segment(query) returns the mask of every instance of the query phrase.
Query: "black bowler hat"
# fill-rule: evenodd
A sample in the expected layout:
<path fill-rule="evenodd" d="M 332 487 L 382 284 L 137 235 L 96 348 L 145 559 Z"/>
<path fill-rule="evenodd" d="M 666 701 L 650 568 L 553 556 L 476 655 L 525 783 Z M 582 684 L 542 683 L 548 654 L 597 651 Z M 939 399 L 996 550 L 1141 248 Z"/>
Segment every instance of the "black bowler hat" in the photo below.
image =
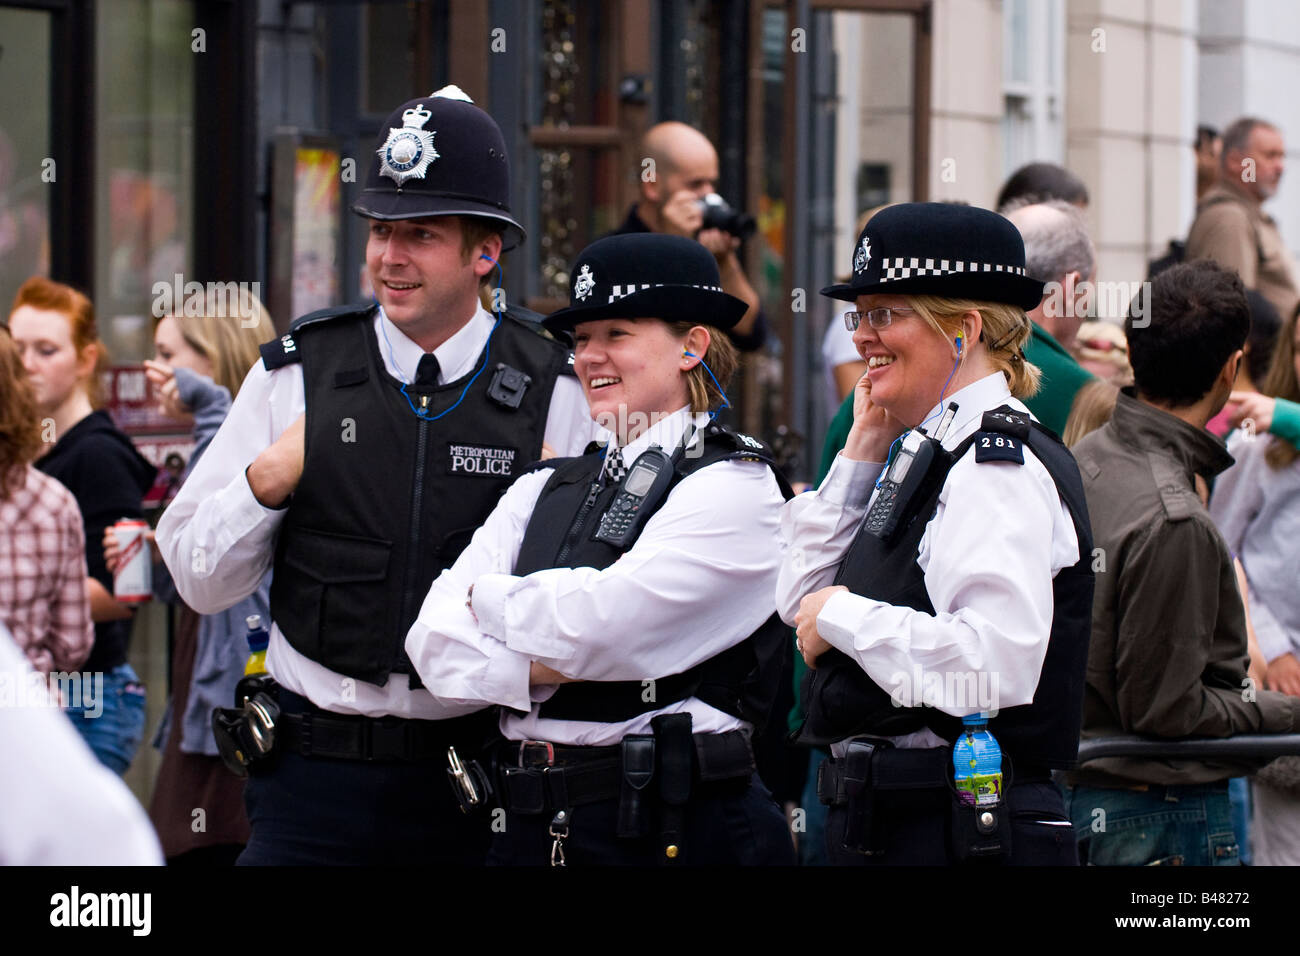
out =
<path fill-rule="evenodd" d="M 542 323 L 553 332 L 569 332 L 577 323 L 610 318 L 658 318 L 668 322 L 684 321 L 708 325 L 726 331 L 742 319 L 748 307 L 745 302 L 724 292 L 715 257 L 697 241 L 686 237 L 651 233 L 632 233 L 605 237 L 587 246 L 580 254 L 570 275 L 571 305 L 548 316 Z"/>
<path fill-rule="evenodd" d="M 850 302 L 864 294 L 919 294 L 1011 304 L 1029 311 L 1038 306 L 1044 293 L 1044 284 L 1026 275 L 1024 241 L 1015 226 L 1001 215 L 978 207 L 939 203 L 903 203 L 884 208 L 869 220 L 858 237 L 849 281 L 821 289 L 823 295 Z"/>
<path fill-rule="evenodd" d="M 447 215 L 468 215 L 499 221 L 505 249 L 513 248 L 524 240 L 524 230 L 509 212 L 509 165 L 502 131 L 488 114 L 474 104 L 457 87 L 449 86 L 430 96 L 406 102 L 396 109 L 380 131 L 376 152 L 360 200 L 352 206 L 354 212 L 373 219 L 394 220 Z"/>

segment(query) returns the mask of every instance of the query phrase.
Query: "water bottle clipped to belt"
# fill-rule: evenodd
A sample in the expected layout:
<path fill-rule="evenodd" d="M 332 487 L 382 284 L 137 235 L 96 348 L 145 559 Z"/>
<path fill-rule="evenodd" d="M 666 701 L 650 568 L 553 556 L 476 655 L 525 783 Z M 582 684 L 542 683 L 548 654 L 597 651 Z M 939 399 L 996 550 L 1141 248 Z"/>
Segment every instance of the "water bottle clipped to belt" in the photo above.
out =
<path fill-rule="evenodd" d="M 979 713 L 963 717 L 963 730 L 953 745 L 952 755 L 953 771 L 953 850 L 959 860 L 1002 859 L 1010 855 L 1010 820 L 1005 798 L 1002 750 L 997 740 L 988 728 L 988 715 Z"/>

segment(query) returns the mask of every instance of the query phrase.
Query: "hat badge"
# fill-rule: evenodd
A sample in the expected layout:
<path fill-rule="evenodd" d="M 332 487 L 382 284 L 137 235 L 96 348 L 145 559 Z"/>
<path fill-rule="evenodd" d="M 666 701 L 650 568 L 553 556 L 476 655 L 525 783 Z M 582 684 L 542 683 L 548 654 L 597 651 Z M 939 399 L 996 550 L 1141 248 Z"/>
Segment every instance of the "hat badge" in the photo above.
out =
<path fill-rule="evenodd" d="M 403 111 L 403 128 L 391 128 L 386 141 L 377 151 L 381 161 L 380 174 L 391 178 L 400 186 L 409 179 L 424 178 L 429 164 L 440 157 L 433 145 L 434 131 L 424 130 L 423 126 L 433 114 L 421 105 Z"/>
<path fill-rule="evenodd" d="M 870 242 L 869 238 L 863 237 L 854 258 L 854 272 L 859 274 L 865 271 L 871 257 Z"/>
<path fill-rule="evenodd" d="M 584 300 L 590 295 L 594 288 L 596 280 L 588 265 L 584 263 L 574 284 L 574 293 L 577 299 Z"/>

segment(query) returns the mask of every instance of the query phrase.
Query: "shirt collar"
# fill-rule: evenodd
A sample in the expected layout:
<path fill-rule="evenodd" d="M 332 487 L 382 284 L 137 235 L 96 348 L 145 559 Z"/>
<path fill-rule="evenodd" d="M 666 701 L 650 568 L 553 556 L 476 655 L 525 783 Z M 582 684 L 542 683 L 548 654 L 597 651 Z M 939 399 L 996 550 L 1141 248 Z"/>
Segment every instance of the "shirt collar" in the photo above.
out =
<path fill-rule="evenodd" d="M 698 429 L 688 448 L 702 440 L 702 432 L 709 419 L 708 413 L 691 413 L 688 405 L 683 407 L 659 419 L 635 439 L 620 449 L 625 466 L 630 467 L 637 456 L 652 444 L 657 444 L 669 454 L 673 452 L 690 425 L 694 424 Z M 617 437 L 611 434 L 606 453 L 617 446 Z"/>
<path fill-rule="evenodd" d="M 431 353 L 437 358 L 440 370 L 439 379 L 440 384 L 454 381 L 468 374 L 482 352 L 496 319 L 479 304 L 475 313 L 470 320 Z M 375 330 L 384 364 L 389 374 L 406 383 L 412 382 L 420 359 L 426 352 L 389 320 L 381 306 L 376 309 Z"/>
<path fill-rule="evenodd" d="M 943 399 L 932 407 L 925 420 L 926 434 L 933 435 L 942 419 L 942 412 L 952 402 L 957 402 L 958 409 L 951 424 L 941 442 L 944 448 L 951 450 L 968 436 L 977 430 L 982 420 L 984 412 L 1005 404 L 1018 411 L 1029 414 L 1028 409 L 1011 395 L 1005 376 L 1001 371 L 996 371 L 975 381 Z"/>
<path fill-rule="evenodd" d="M 1208 479 L 1227 469 L 1234 461 L 1221 439 L 1203 428 L 1197 428 L 1171 414 L 1137 399 L 1131 387 L 1120 391 L 1110 425 L 1124 444 L 1148 451 L 1161 451 L 1176 460 L 1185 472 L 1199 474 Z"/>

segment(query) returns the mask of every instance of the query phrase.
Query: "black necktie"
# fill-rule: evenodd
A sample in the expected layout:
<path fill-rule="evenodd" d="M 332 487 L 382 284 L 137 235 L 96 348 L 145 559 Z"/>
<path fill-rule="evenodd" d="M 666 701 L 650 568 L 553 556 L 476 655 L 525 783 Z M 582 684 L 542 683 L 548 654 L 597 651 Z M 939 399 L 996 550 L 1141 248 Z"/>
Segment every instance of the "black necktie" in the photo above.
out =
<path fill-rule="evenodd" d="M 421 358 L 418 364 L 415 379 L 413 385 L 418 391 L 430 391 L 437 387 L 440 368 L 437 358 L 431 353 L 426 353 Z"/>

